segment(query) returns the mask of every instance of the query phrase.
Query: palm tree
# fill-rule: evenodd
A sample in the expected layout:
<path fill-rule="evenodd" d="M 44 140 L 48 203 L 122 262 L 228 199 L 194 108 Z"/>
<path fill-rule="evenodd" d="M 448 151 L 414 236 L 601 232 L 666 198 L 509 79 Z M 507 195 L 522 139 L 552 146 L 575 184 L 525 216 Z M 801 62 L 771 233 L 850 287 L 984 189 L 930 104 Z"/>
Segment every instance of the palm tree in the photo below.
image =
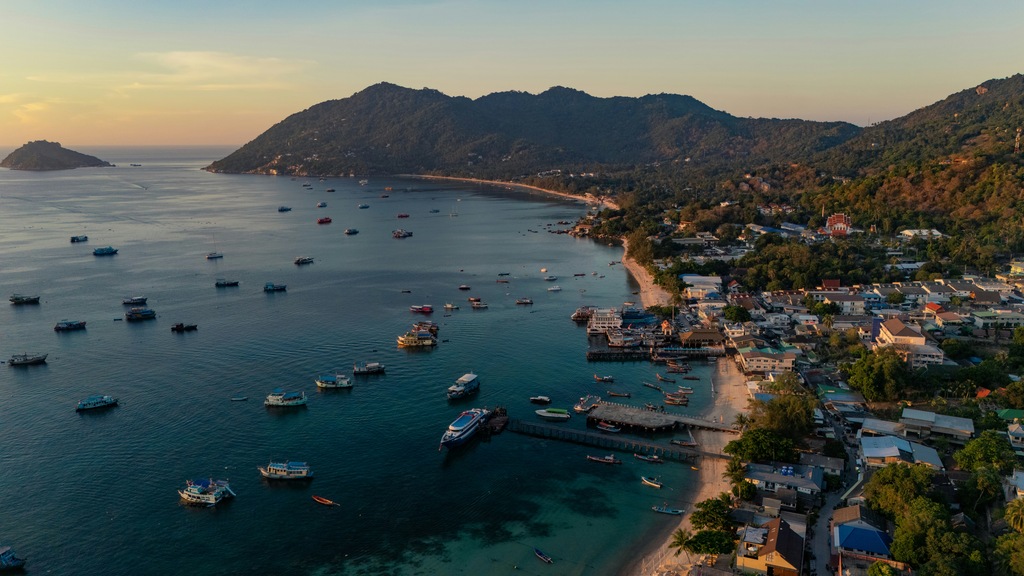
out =
<path fill-rule="evenodd" d="M 1007 503 L 1005 510 L 1004 518 L 1008 525 L 1019 532 L 1024 533 L 1024 498 L 1017 498 Z"/>
<path fill-rule="evenodd" d="M 737 457 L 733 457 L 726 465 L 724 472 L 722 473 L 722 477 L 730 481 L 731 485 L 735 486 L 740 484 L 745 481 L 746 465 Z"/>
<path fill-rule="evenodd" d="M 825 329 L 825 334 L 830 334 L 834 325 L 834 316 L 831 314 L 824 314 L 822 317 L 822 325 Z"/>
<path fill-rule="evenodd" d="M 734 425 L 741 430 L 744 430 L 751 422 L 749 416 L 744 413 L 740 412 L 735 415 L 734 420 Z"/>
<path fill-rule="evenodd" d="M 691 539 L 692 535 L 690 531 L 679 527 L 672 535 L 671 541 L 668 545 L 669 548 L 675 548 L 674 556 L 678 556 L 685 548 L 686 543 Z"/>

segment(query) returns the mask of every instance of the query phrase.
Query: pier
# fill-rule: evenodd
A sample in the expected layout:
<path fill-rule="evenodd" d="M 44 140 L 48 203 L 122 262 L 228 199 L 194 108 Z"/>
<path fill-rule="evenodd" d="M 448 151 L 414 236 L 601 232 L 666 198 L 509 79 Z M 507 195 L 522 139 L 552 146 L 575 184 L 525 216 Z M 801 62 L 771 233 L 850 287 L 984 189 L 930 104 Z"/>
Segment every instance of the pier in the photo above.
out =
<path fill-rule="evenodd" d="M 680 427 L 692 429 L 708 430 L 736 434 L 741 433 L 730 424 L 723 423 L 692 416 L 662 412 L 653 411 L 624 404 L 601 401 L 597 407 L 588 414 L 588 422 L 604 421 L 631 431 L 657 432 L 674 430 Z"/>
<path fill-rule="evenodd" d="M 729 459 L 729 456 L 717 453 L 703 451 L 696 447 L 688 447 L 673 445 L 667 445 L 645 440 L 598 432 L 574 430 L 557 425 L 531 422 L 510 418 L 506 430 L 511 432 L 540 438 L 564 441 L 584 445 L 648 455 L 656 455 L 667 460 L 691 461 L 701 457 L 708 457 Z"/>
<path fill-rule="evenodd" d="M 630 348 L 628 349 L 596 349 L 588 350 L 586 354 L 586 359 L 591 362 L 596 361 L 648 361 L 652 358 L 650 351 L 645 349 Z"/>

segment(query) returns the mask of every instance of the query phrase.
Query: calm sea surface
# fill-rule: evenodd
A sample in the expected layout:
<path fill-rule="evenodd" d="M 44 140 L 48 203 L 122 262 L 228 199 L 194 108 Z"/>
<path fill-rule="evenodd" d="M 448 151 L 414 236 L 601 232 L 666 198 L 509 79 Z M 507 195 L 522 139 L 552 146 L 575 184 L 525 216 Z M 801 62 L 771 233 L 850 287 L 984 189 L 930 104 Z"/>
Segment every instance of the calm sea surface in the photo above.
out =
<path fill-rule="evenodd" d="M 172 148 L 148 149 L 100 148 L 81 150 L 117 164 L 116 168 L 34 173 L 0 170 L 0 286 L 5 292 L 41 295 L 40 306 L 0 305 L 0 355 L 49 353 L 46 366 L 0 368 L 0 544 L 13 545 L 33 574 L 584 574 L 615 575 L 675 519 L 651 512 L 651 505 L 687 503 L 696 473 L 675 462 L 654 469 L 622 453 L 625 465 L 608 467 L 585 461 L 596 449 L 507 433 L 439 454 L 439 436 L 460 411 L 472 406 L 506 406 L 513 417 L 536 420 L 528 397 L 544 393 L 565 409 L 586 392 L 632 391 L 634 404 L 659 398 L 640 382 L 653 379 L 655 368 L 645 363 L 587 365 L 585 332 L 568 319 L 578 305 L 619 306 L 635 288 L 618 261 L 622 250 L 545 232 L 586 212 L 583 204 L 522 193 L 445 183 L 375 178 L 363 187 L 356 180 L 214 175 L 199 169 L 230 149 Z M 228 478 L 238 497 L 213 509 L 184 507 L 175 493 L 189 478 Z M 440 344 L 427 352 L 398 349 L 394 339 L 420 317 L 408 311 L 412 304 L 433 304 Z M 365 360 L 385 362 L 387 375 L 356 379 L 351 391 L 318 392 L 313 378 Z M 271 459 L 308 460 L 317 477 L 306 484 L 267 484 L 255 469 Z M 443 392 L 457 378 L 470 370 L 481 376 L 481 392 L 463 404 L 448 403 Z M 307 392 L 308 408 L 267 410 L 261 400 L 276 387 Z M 122 297 L 144 295 L 159 317 L 149 322 L 124 323 Z M 91 394 L 113 394 L 122 405 L 99 413 L 76 414 L 75 403 Z M 56 334 L 52 328 L 60 319 L 87 320 L 87 331 Z M 659 474 L 667 486 L 660 491 L 641 485 L 640 475 Z M 708 401 L 709 392 L 701 388 L 686 413 L 696 414 Z M 562 292 L 548 292 L 541 268 L 557 276 Z M 176 322 L 197 323 L 198 332 L 174 334 L 169 327 Z M 114 257 L 94 257 L 91 250 L 108 244 L 120 250 Z M 287 283 L 287 293 L 265 294 L 264 282 Z M 335 500 L 342 506 L 326 508 L 311 501 L 313 493 Z M 466 296 L 480 296 L 490 308 L 471 311 Z M 217 277 L 241 281 L 238 288 L 215 289 Z M 534 546 L 555 558 L 551 567 L 533 557 Z M 615 384 L 596 384 L 594 372 L 616 376 Z M 390 236 L 399 226 L 415 233 L 402 241 Z M 312 266 L 293 265 L 296 256 L 314 256 Z M 565 427 L 584 429 L 584 417 L 574 417 Z M 532 296 L 534 306 L 516 306 L 516 297 Z M 88 234 L 88 243 L 70 244 L 69 236 Z M 462 309 L 445 313 L 443 303 L 459 303 Z M 205 260 L 215 250 L 223 259 Z"/>

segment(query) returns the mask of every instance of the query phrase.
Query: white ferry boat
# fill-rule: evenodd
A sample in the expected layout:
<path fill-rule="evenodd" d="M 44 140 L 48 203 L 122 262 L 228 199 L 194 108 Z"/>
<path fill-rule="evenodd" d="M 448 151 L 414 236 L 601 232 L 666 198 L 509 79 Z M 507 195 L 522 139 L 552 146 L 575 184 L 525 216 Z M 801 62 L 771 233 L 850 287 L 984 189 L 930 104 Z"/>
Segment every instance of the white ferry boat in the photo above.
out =
<path fill-rule="evenodd" d="M 479 387 L 479 380 L 477 375 L 473 373 L 466 373 L 455 381 L 447 390 L 447 399 L 454 400 L 463 398 L 478 391 Z"/>
<path fill-rule="evenodd" d="M 312 479 L 313 473 L 307 462 L 293 462 L 287 461 L 285 462 L 271 462 L 265 467 L 257 467 L 264 478 L 278 480 L 297 480 Z"/>
<path fill-rule="evenodd" d="M 593 335 L 602 335 L 607 334 L 609 330 L 617 330 L 621 328 L 622 324 L 622 318 L 620 312 L 616 309 L 594 309 L 591 314 L 587 324 L 587 330 L 588 336 Z"/>
<path fill-rule="evenodd" d="M 358 375 L 381 374 L 385 373 L 385 365 L 379 362 L 362 362 L 362 363 L 353 363 L 353 374 Z"/>
<path fill-rule="evenodd" d="M 437 345 L 437 339 L 428 331 L 411 331 L 402 335 L 397 338 L 397 343 L 399 347 L 428 347 Z"/>
<path fill-rule="evenodd" d="M 463 444 L 476 433 L 480 424 L 486 421 L 490 415 L 490 411 L 480 408 L 472 408 L 461 413 L 457 419 L 451 423 L 441 439 L 439 450 L 444 447 L 451 448 Z"/>
<path fill-rule="evenodd" d="M 81 411 L 104 408 L 117 405 L 118 400 L 108 395 L 94 395 L 80 401 L 77 406 L 76 411 Z"/>
<path fill-rule="evenodd" d="M 185 490 L 178 490 L 179 495 L 184 502 L 188 504 L 201 505 L 210 507 L 214 506 L 225 498 L 235 496 L 235 492 L 232 492 L 227 481 L 223 480 L 215 480 L 211 479 L 201 479 L 188 481 Z"/>
<path fill-rule="evenodd" d="M 276 389 L 266 397 L 264 404 L 269 407 L 288 407 L 305 405 L 307 400 L 304 392 L 285 392 L 280 389 Z"/>
<path fill-rule="evenodd" d="M 350 380 L 346 375 L 340 374 L 329 374 L 318 376 L 315 381 L 316 385 L 320 388 L 325 389 L 351 388 L 352 384 Z"/>

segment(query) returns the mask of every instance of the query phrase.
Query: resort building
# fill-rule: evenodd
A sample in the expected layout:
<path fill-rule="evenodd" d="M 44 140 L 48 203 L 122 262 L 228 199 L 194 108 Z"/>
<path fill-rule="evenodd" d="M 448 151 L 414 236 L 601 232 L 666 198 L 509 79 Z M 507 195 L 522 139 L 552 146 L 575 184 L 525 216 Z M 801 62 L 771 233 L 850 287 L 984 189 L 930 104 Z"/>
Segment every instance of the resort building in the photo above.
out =
<path fill-rule="evenodd" d="M 741 369 L 746 373 L 762 373 L 788 371 L 793 371 L 797 355 L 795 352 L 768 352 L 756 349 L 741 352 L 737 355 Z"/>
<path fill-rule="evenodd" d="M 782 518 L 776 518 L 759 528 L 747 527 L 742 534 L 736 560 L 736 568 L 744 573 L 769 574 L 776 576 L 800 576 L 803 564 L 804 539 L 794 531 L 788 522 Z"/>
<path fill-rule="evenodd" d="M 968 418 L 945 415 L 909 408 L 904 408 L 899 422 L 905 427 L 904 435 L 908 437 L 913 436 L 924 439 L 934 436 L 943 436 L 956 443 L 964 444 L 974 436 L 974 422 Z"/>
<path fill-rule="evenodd" d="M 881 347 L 893 346 L 901 358 L 913 369 L 925 367 L 932 365 L 942 365 L 945 361 L 945 356 L 942 350 L 934 346 L 926 344 L 926 338 L 921 333 L 897 318 L 892 318 L 880 324 L 879 333 L 876 339 L 876 347 Z"/>
<path fill-rule="evenodd" d="M 724 356 L 726 339 L 718 330 L 710 329 L 697 328 L 680 334 L 680 343 L 681 347 L 698 355 L 719 356 Z"/>
<path fill-rule="evenodd" d="M 816 466 L 788 465 L 776 466 L 752 463 L 747 465 L 746 476 L 746 481 L 755 485 L 759 490 L 767 492 L 777 492 L 784 489 L 792 490 L 800 494 L 814 496 L 820 495 L 824 485 L 824 472 Z"/>

